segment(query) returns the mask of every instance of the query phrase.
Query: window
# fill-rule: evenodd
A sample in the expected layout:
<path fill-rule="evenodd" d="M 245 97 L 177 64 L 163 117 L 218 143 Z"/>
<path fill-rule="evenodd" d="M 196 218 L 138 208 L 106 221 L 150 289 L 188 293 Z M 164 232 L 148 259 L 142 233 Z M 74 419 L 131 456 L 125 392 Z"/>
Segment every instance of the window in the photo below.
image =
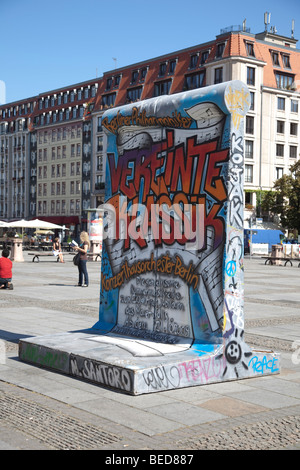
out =
<path fill-rule="evenodd" d="M 168 81 L 164 81 L 156 83 L 155 82 L 154 91 L 154 96 L 159 96 L 168 94 L 170 90 L 171 86 L 171 80 L 166 80 Z"/>
<path fill-rule="evenodd" d="M 272 51 L 271 53 L 272 61 L 274 66 L 280 66 L 279 61 L 279 53 L 276 51 Z"/>
<path fill-rule="evenodd" d="M 291 122 L 290 125 L 290 135 L 297 136 L 298 134 L 298 124 L 293 122 Z"/>
<path fill-rule="evenodd" d="M 173 75 L 175 71 L 177 61 L 176 60 L 175 58 L 174 60 L 170 60 L 169 67 L 169 72 L 168 70 L 169 75 Z"/>
<path fill-rule="evenodd" d="M 103 171 L 103 159 L 102 155 L 101 155 L 97 157 L 97 171 Z"/>
<path fill-rule="evenodd" d="M 277 123 L 277 133 L 284 134 L 285 122 L 283 121 L 278 120 Z"/>
<path fill-rule="evenodd" d="M 102 136 L 98 136 L 97 141 L 97 152 L 101 152 L 103 149 L 103 138 Z"/>
<path fill-rule="evenodd" d="M 276 73 L 275 76 L 276 80 L 277 88 L 284 89 L 291 89 L 292 85 L 292 84 L 294 80 L 293 76 L 284 74 L 282 73 Z"/>
<path fill-rule="evenodd" d="M 246 133 L 249 134 L 254 134 L 254 117 L 250 116 L 246 116 Z"/>
<path fill-rule="evenodd" d="M 219 58 L 223 56 L 223 54 L 225 47 L 225 43 L 221 43 L 217 45 L 216 54 L 215 58 Z"/>
<path fill-rule="evenodd" d="M 285 98 L 282 97 L 278 97 L 277 102 L 277 109 L 280 110 L 285 110 Z"/>
<path fill-rule="evenodd" d="M 114 88 L 118 88 L 120 84 L 121 76 L 122 75 L 118 75 L 114 77 Z"/>
<path fill-rule="evenodd" d="M 203 65 L 207 60 L 209 55 L 209 51 L 204 51 L 201 56 L 200 66 L 201 65 Z"/>
<path fill-rule="evenodd" d="M 298 113 L 298 101 L 293 99 L 291 101 L 291 112 Z"/>
<path fill-rule="evenodd" d="M 253 166 L 251 165 L 245 165 L 245 182 L 250 183 L 254 182 L 253 181 Z"/>
<path fill-rule="evenodd" d="M 108 78 L 106 82 L 106 91 L 109 91 L 111 89 L 112 85 L 112 78 Z"/>
<path fill-rule="evenodd" d="M 167 66 L 166 62 L 162 63 L 161 63 L 159 67 L 159 77 L 163 77 L 166 73 Z"/>
<path fill-rule="evenodd" d="M 255 94 L 254 92 L 250 92 L 250 106 L 249 110 L 252 110 L 252 112 L 255 108 L 255 104 L 254 106 L 255 100 Z"/>
<path fill-rule="evenodd" d="M 284 155 L 284 145 L 282 144 L 276 144 L 276 156 L 279 157 L 283 157 Z"/>
<path fill-rule="evenodd" d="M 75 144 L 72 144 L 71 147 L 71 157 L 74 157 L 75 155 Z"/>
<path fill-rule="evenodd" d="M 131 84 L 135 84 L 137 82 L 139 73 L 138 71 L 133 71 L 132 74 L 131 80 Z"/>
<path fill-rule="evenodd" d="M 246 42 L 246 47 L 247 55 L 251 57 L 255 57 L 254 48 L 254 43 L 250 42 Z"/>
<path fill-rule="evenodd" d="M 245 191 L 245 206 L 248 205 L 252 205 L 253 200 L 252 193 L 248 191 Z"/>
<path fill-rule="evenodd" d="M 81 154 L 81 144 L 78 143 L 76 147 L 76 156 L 80 156 Z"/>
<path fill-rule="evenodd" d="M 185 77 L 184 88 L 184 90 L 189 90 L 202 87 L 204 83 L 205 74 L 205 70 L 201 72 L 192 74 Z"/>
<path fill-rule="evenodd" d="M 141 68 L 141 72 L 140 79 L 142 81 L 144 81 L 146 77 L 148 69 L 146 67 L 142 69 Z"/>
<path fill-rule="evenodd" d="M 198 54 L 193 54 L 192 56 L 191 54 L 190 61 L 190 69 L 196 68 L 197 66 L 198 58 Z"/>
<path fill-rule="evenodd" d="M 281 167 L 276 167 L 275 172 L 276 173 L 275 176 L 276 179 L 280 179 L 283 175 L 283 168 Z"/>
<path fill-rule="evenodd" d="M 285 54 L 282 54 L 282 60 L 284 68 L 291 68 L 290 63 L 290 56 Z"/>
<path fill-rule="evenodd" d="M 297 157 L 297 146 L 294 146 L 290 145 L 289 148 L 289 158 L 296 159 Z"/>
<path fill-rule="evenodd" d="M 216 68 L 214 71 L 214 84 L 217 84 L 222 82 L 223 80 L 223 68 Z"/>
<path fill-rule="evenodd" d="M 253 141 L 249 140 L 245 140 L 245 158 L 252 159 L 253 159 Z"/>
<path fill-rule="evenodd" d="M 113 94 L 110 94 L 102 96 L 102 102 L 103 106 L 113 106 L 115 101 L 116 95 L 116 93 L 111 93 Z"/>
<path fill-rule="evenodd" d="M 127 100 L 130 102 L 136 101 L 140 99 L 142 91 L 142 87 L 136 87 L 138 88 L 134 88 L 127 90 Z"/>
<path fill-rule="evenodd" d="M 254 86 L 255 84 L 255 68 L 251 67 L 247 67 L 247 84 L 250 85 Z"/>

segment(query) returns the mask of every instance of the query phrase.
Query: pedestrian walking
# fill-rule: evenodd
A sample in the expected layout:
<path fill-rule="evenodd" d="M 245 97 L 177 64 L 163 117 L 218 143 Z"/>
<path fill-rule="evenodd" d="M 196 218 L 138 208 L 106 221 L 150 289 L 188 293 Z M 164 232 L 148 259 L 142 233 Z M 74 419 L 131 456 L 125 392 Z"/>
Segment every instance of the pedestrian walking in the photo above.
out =
<path fill-rule="evenodd" d="M 87 268 L 87 262 L 88 258 L 87 254 L 90 248 L 90 242 L 89 237 L 87 232 L 84 231 L 80 233 L 80 239 L 81 243 L 77 246 L 73 246 L 74 250 L 79 252 L 80 254 L 80 258 L 78 266 L 78 271 L 79 275 L 78 286 L 84 287 L 88 287 L 89 281 L 88 273 Z M 83 281 L 84 279 L 84 283 L 83 285 Z"/>
<path fill-rule="evenodd" d="M 13 284 L 11 283 L 12 277 L 12 267 L 13 263 L 9 258 L 10 251 L 6 248 L 4 248 L 2 252 L 2 256 L 0 259 L 0 289 L 8 289 L 12 290 L 13 288 Z"/>

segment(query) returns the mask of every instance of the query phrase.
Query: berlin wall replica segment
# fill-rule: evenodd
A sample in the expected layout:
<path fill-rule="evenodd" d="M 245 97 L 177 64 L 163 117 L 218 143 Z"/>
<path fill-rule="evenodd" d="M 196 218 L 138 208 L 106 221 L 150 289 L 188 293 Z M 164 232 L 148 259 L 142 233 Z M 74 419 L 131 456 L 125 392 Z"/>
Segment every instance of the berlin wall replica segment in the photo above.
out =
<path fill-rule="evenodd" d="M 56 369 L 72 375 L 133 394 L 139 394 L 268 374 L 279 373 L 279 355 L 271 351 L 254 351 L 244 342 L 243 209 L 244 151 L 244 117 L 249 108 L 250 94 L 243 82 L 234 81 L 169 96 L 163 96 L 106 111 L 101 119 L 106 135 L 106 190 L 100 294 L 99 320 L 91 329 L 81 332 L 22 340 L 20 346 L 21 359 Z M 54 353 L 56 359 L 54 365 L 48 362 Z"/>

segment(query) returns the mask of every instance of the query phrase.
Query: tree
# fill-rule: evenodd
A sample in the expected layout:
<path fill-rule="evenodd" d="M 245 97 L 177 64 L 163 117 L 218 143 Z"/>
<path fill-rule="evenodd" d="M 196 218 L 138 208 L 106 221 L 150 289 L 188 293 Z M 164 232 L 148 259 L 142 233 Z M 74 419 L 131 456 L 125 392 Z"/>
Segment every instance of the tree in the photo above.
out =
<path fill-rule="evenodd" d="M 300 160 L 290 167 L 290 175 L 284 175 L 274 183 L 273 190 L 266 193 L 264 196 L 262 203 L 262 209 L 278 214 L 280 216 L 280 220 L 283 227 L 292 230 L 296 229 L 300 234 Z"/>

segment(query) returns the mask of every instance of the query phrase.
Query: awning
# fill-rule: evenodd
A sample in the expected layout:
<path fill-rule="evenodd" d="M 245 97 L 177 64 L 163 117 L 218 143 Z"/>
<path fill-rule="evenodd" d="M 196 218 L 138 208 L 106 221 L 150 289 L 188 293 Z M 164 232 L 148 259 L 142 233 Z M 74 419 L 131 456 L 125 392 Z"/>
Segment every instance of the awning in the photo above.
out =
<path fill-rule="evenodd" d="M 59 225 L 76 225 L 80 224 L 80 221 L 78 216 L 49 216 L 45 217 L 40 217 L 41 220 L 46 220 L 49 222 Z"/>

